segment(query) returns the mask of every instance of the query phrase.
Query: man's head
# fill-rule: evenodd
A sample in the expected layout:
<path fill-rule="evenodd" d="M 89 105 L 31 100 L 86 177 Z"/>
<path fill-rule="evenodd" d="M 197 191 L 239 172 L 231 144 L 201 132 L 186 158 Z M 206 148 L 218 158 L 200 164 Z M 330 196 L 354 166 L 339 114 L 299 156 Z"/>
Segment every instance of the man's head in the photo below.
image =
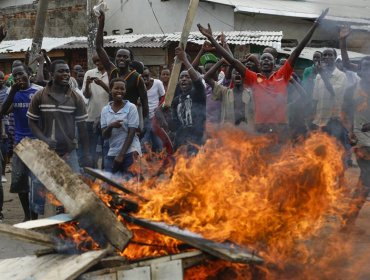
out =
<path fill-rule="evenodd" d="M 27 66 L 23 65 L 25 64 L 21 64 L 14 67 L 13 66 L 12 73 L 13 77 L 16 84 L 19 84 L 19 88 L 23 90 L 27 89 L 30 87 L 30 83 L 29 78 L 30 74 L 29 74 Z"/>
<path fill-rule="evenodd" d="M 84 72 L 78 72 L 76 79 L 77 83 L 78 83 L 79 87 L 82 87 L 85 74 Z"/>
<path fill-rule="evenodd" d="M 331 48 L 328 48 L 324 50 L 322 56 L 322 61 L 323 67 L 331 69 L 335 68 L 335 61 L 337 57 L 337 53 L 336 53 L 335 49 Z"/>
<path fill-rule="evenodd" d="M 113 101 L 119 101 L 124 99 L 126 92 L 126 83 L 124 79 L 120 78 L 116 78 L 112 80 L 111 79 L 109 86 L 111 93 Z"/>
<path fill-rule="evenodd" d="M 312 59 L 314 64 L 317 65 L 315 64 L 320 64 L 322 57 L 322 52 L 318 51 L 315 51 L 313 55 L 313 59 Z"/>
<path fill-rule="evenodd" d="M 170 78 L 170 73 L 171 75 L 170 69 L 166 68 L 162 70 L 160 76 L 160 80 L 164 83 L 168 83 L 168 82 Z"/>
<path fill-rule="evenodd" d="M 151 76 L 150 70 L 146 67 L 145 66 L 143 72 L 142 77 L 146 86 L 148 86 L 150 84 Z"/>
<path fill-rule="evenodd" d="M 70 70 L 68 64 L 63 60 L 56 60 L 52 62 L 50 67 L 51 77 L 53 84 L 61 86 L 68 86 L 71 75 L 70 74 Z"/>
<path fill-rule="evenodd" d="M 243 82 L 241 74 L 234 68 L 232 71 L 232 81 L 235 87 L 239 87 L 243 85 Z"/>
<path fill-rule="evenodd" d="M 260 68 L 263 73 L 269 73 L 273 71 L 275 64 L 275 59 L 272 54 L 268 53 L 263 53 L 260 58 Z"/>
<path fill-rule="evenodd" d="M 128 49 L 123 48 L 117 50 L 115 56 L 115 63 L 117 67 L 122 69 L 124 68 L 128 69 L 130 63 L 133 59 L 131 51 Z"/>
<path fill-rule="evenodd" d="M 92 56 L 92 60 L 94 65 L 96 66 L 99 71 L 103 71 L 104 69 L 104 67 L 100 60 L 99 55 L 98 57 L 97 53 L 94 53 Z"/>
<path fill-rule="evenodd" d="M 73 66 L 72 75 L 74 78 L 77 78 L 77 76 L 79 72 L 84 72 L 84 71 L 81 65 L 77 64 L 78 65 Z"/>
<path fill-rule="evenodd" d="M 2 88 L 3 87 L 5 82 L 4 78 L 5 76 L 3 72 L 1 70 L 0 73 L 0 88 Z"/>
<path fill-rule="evenodd" d="M 139 74 L 143 74 L 145 68 L 143 63 L 140 61 L 133 60 L 132 62 L 131 60 L 130 67 L 131 69 L 136 70 Z"/>
<path fill-rule="evenodd" d="M 370 83 L 370 56 L 366 56 L 362 58 L 359 65 L 358 74 L 360 76 L 361 80 L 367 83 Z"/>
<path fill-rule="evenodd" d="M 276 60 L 278 56 L 278 53 L 276 49 L 272 47 L 266 47 L 263 51 L 263 53 L 270 53 L 274 58 Z"/>
<path fill-rule="evenodd" d="M 17 66 L 19 66 L 23 64 L 20 60 L 14 60 L 12 64 L 12 69 Z"/>
<path fill-rule="evenodd" d="M 192 81 L 190 76 L 187 70 L 185 70 L 181 72 L 179 78 L 179 84 L 181 89 L 183 93 L 186 93 L 190 91 L 192 87 Z"/>

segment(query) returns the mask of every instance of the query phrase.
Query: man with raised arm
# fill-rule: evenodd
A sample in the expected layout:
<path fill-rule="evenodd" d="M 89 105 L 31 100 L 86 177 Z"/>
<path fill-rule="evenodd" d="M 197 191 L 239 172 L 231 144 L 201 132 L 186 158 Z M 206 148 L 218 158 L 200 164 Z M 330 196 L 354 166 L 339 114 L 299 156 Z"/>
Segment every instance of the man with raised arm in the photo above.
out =
<path fill-rule="evenodd" d="M 261 73 L 256 73 L 248 69 L 240 61 L 236 59 L 217 42 L 213 37 L 211 28 L 208 24 L 208 29 L 198 24 L 199 31 L 214 45 L 216 49 L 242 76 L 245 84 L 252 88 L 254 101 L 255 127 L 257 132 L 264 133 L 276 133 L 280 142 L 286 138 L 288 125 L 287 112 L 287 86 L 293 71 L 293 67 L 301 52 L 308 42 L 321 21 L 329 11 L 327 8 L 319 17 L 293 52 L 282 67 L 274 73 L 275 59 L 270 53 L 264 53 L 260 58 L 260 65 Z"/>
<path fill-rule="evenodd" d="M 101 11 L 99 18 L 98 17 L 99 22 L 96 40 L 96 51 L 100 59 L 100 60 L 108 74 L 109 80 L 116 78 L 123 78 L 126 82 L 126 97 L 132 104 L 138 105 L 138 101 L 140 98 L 140 103 L 142 107 L 142 114 L 144 119 L 148 121 L 149 111 L 147 93 L 144 82 L 140 74 L 134 70 L 130 70 L 130 63 L 133 59 L 132 54 L 130 50 L 125 48 L 118 49 L 115 54 L 115 64 L 112 63 L 103 47 L 103 34 L 105 18 L 105 14 Z"/>
<path fill-rule="evenodd" d="M 182 71 L 178 81 L 181 92 L 178 96 L 175 97 L 172 103 L 172 108 L 173 120 L 169 125 L 171 130 L 173 130 L 176 134 L 174 142 L 175 149 L 176 149 L 183 145 L 188 145 L 188 152 L 196 152 L 191 144 L 201 145 L 203 142 L 203 138 L 206 115 L 206 100 L 205 89 L 200 74 L 196 71 L 194 69 L 187 58 L 186 53 L 181 47 L 177 47 L 175 51 L 178 58 L 183 64 L 186 70 Z"/>

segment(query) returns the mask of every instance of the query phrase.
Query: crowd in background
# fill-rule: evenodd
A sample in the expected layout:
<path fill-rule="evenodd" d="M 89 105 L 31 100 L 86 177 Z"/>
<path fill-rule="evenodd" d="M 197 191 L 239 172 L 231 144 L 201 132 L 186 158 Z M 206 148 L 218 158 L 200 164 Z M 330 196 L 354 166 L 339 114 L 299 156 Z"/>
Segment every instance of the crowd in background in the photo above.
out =
<path fill-rule="evenodd" d="M 358 65 L 350 62 L 346 48 L 346 40 L 350 33 L 349 27 L 342 27 L 339 34 L 341 49 L 340 56 L 332 47 L 313 54 L 313 65 L 305 69 L 302 78 L 294 72 L 294 66 L 299 56 L 327 11 L 324 10 L 289 57 L 277 59 L 279 53 L 273 48 L 267 46 L 261 54 L 249 54 L 241 59 L 234 58 L 224 35 L 215 38 L 210 27 L 197 26 L 206 39 L 193 62 L 181 47 L 176 48 L 176 55 L 182 65 L 175 92 L 168 92 L 171 69 L 166 67 L 154 78 L 149 68 L 140 61 L 135 61 L 132 52 L 125 48 L 117 49 L 113 59 L 107 55 L 103 45 L 104 13 L 100 13 L 96 44 L 96 52 L 92 57 L 95 68 L 86 70 L 79 65 L 70 66 L 63 60 L 51 61 L 44 50 L 36 59 L 39 66 L 36 73 L 31 73 L 26 61 L 13 61 L 11 74 L 0 72 L 0 96 L 2 129 L 1 150 L 3 183 L 6 166 L 10 164 L 12 173 L 10 192 L 18 194 L 24 213 L 24 220 L 37 219 L 39 214 L 44 214 L 45 188 L 13 152 L 13 147 L 26 137 L 40 139 L 49 145 L 77 173 L 81 172 L 81 167 L 94 167 L 130 178 L 136 174 L 129 167 L 144 153 L 165 153 L 169 155 L 180 149 L 193 156 L 209 136 L 208 131 L 229 126 L 237 127 L 251 134 L 272 136 L 276 141 L 276 149 L 288 141 L 297 142 L 313 131 L 322 131 L 336 138 L 346 152 L 342 162 L 347 166 L 352 166 L 352 153 L 354 153 L 361 171 L 359 193 L 362 202 L 357 204 L 359 210 L 370 189 L 370 57 L 364 57 Z M 0 187 L 0 221 L 4 192 Z M 1 28 L 1 41 L 5 36 L 5 30 Z M 57 213 L 64 212 L 63 207 L 58 207 Z M 167 98 L 173 102 L 166 103 Z"/>

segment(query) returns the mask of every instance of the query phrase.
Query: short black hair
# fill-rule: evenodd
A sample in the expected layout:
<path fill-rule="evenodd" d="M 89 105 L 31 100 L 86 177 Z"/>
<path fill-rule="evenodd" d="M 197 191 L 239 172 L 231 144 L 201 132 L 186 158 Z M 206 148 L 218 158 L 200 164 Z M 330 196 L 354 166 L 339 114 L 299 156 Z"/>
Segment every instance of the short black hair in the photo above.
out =
<path fill-rule="evenodd" d="M 132 62 L 131 60 L 130 67 L 135 69 L 139 74 L 142 74 L 146 67 L 145 68 L 144 64 L 140 61 L 133 60 Z"/>
<path fill-rule="evenodd" d="M 26 72 L 28 76 L 30 76 L 32 72 L 31 73 L 30 67 L 29 67 L 23 63 L 17 65 L 13 67 L 12 68 L 12 72 L 14 68 L 17 67 L 23 67 L 24 71 Z"/>
<path fill-rule="evenodd" d="M 53 73 L 55 72 L 56 65 L 61 64 L 67 64 L 64 60 L 58 59 L 59 60 L 55 60 L 51 63 L 50 68 L 50 72 Z"/>
<path fill-rule="evenodd" d="M 109 88 L 110 90 L 112 89 L 115 82 L 122 82 L 126 85 L 125 86 L 127 85 L 126 81 L 122 78 L 115 78 L 111 80 L 109 84 Z"/>
<path fill-rule="evenodd" d="M 124 48 L 126 47 L 122 48 L 117 48 L 115 51 L 114 56 L 114 60 L 116 56 L 118 51 L 123 49 L 124 50 L 128 50 L 130 54 L 130 60 L 132 61 L 134 60 L 134 56 L 132 50 L 128 48 Z"/>

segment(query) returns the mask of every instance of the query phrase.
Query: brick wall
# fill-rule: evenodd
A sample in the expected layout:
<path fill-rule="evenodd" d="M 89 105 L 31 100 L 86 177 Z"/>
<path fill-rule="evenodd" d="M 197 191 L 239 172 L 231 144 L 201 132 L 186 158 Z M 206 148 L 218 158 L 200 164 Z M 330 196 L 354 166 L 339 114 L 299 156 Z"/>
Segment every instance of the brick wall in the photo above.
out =
<path fill-rule="evenodd" d="M 54 0 L 49 3 L 46 23 L 44 32 L 44 36 L 53 37 L 86 36 L 87 32 L 86 0 Z M 8 29 L 7 40 L 14 40 L 26 38 L 32 38 L 33 34 L 33 29 L 35 24 L 37 9 L 37 3 L 34 2 L 33 4 L 14 6 L 1 9 L 0 14 L 0 22 L 5 24 Z"/>

